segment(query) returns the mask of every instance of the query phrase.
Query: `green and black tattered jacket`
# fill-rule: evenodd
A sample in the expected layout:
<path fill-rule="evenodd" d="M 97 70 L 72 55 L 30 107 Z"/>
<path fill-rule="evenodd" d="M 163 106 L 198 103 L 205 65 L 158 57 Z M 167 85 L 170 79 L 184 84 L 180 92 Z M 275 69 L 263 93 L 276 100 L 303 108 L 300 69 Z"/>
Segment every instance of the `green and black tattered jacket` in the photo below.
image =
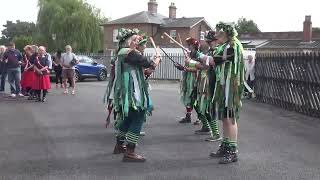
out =
<path fill-rule="evenodd" d="M 224 113 L 226 108 L 229 110 L 233 111 L 236 120 L 238 120 L 240 111 L 242 104 L 241 98 L 243 94 L 245 86 L 244 85 L 244 74 L 245 68 L 244 70 L 243 48 L 241 43 L 238 39 L 234 37 L 231 42 L 227 42 L 217 47 L 216 51 L 214 56 L 218 56 L 223 58 L 225 62 L 221 64 L 216 66 L 215 72 L 216 76 L 216 80 L 215 87 L 213 95 L 212 102 L 216 104 L 219 113 Z"/>
<path fill-rule="evenodd" d="M 154 67 L 154 63 L 152 61 L 148 61 L 146 57 L 141 55 L 137 50 L 126 48 L 121 48 L 118 53 L 117 58 L 114 63 L 115 68 L 114 75 L 114 79 L 110 83 L 111 83 L 106 91 L 107 99 L 112 101 L 114 108 L 117 113 L 117 120 L 122 120 L 126 117 L 128 117 L 129 109 L 137 110 L 146 112 L 151 114 L 153 107 L 152 101 L 149 94 L 148 89 L 148 84 L 145 79 L 144 72 L 144 68 Z"/>

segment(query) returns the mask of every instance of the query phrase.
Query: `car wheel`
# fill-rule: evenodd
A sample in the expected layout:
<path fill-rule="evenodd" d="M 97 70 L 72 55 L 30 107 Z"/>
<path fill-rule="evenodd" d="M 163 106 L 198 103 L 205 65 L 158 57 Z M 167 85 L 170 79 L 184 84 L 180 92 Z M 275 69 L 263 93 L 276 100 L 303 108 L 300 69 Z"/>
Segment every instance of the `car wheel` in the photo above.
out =
<path fill-rule="evenodd" d="M 75 71 L 75 78 L 74 76 L 75 82 L 78 82 L 82 80 L 81 77 L 80 73 L 77 71 Z"/>
<path fill-rule="evenodd" d="M 105 81 L 107 77 L 107 74 L 105 70 L 101 70 L 98 76 L 98 80 L 101 81 Z"/>

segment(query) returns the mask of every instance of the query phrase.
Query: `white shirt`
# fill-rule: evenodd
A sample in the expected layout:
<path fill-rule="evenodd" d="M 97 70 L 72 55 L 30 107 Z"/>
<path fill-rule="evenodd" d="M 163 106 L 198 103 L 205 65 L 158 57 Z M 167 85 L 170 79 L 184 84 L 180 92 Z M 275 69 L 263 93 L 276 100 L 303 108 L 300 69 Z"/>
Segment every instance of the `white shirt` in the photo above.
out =
<path fill-rule="evenodd" d="M 49 67 L 48 67 L 51 71 L 52 67 L 52 58 L 50 54 L 48 52 L 46 55 L 48 59 L 49 63 Z"/>
<path fill-rule="evenodd" d="M 251 63 L 250 64 L 248 60 L 246 60 L 245 66 L 246 72 L 245 77 L 247 81 L 250 75 L 250 79 L 252 82 L 255 78 L 255 62 L 253 59 Z"/>
<path fill-rule="evenodd" d="M 65 65 L 69 66 L 71 62 L 73 59 L 77 59 L 76 55 L 73 53 L 65 53 L 63 54 L 62 55 L 61 60 L 63 65 Z M 63 69 L 75 69 L 75 66 L 73 66 L 70 68 L 63 67 Z"/>

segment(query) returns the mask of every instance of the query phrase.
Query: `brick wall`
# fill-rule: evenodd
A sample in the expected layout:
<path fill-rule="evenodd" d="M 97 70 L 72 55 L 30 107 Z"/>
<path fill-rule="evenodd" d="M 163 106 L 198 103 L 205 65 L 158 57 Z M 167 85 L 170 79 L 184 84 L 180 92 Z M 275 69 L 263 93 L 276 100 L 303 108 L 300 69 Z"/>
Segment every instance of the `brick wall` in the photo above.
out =
<path fill-rule="evenodd" d="M 162 47 L 171 48 L 178 48 L 178 46 L 173 43 L 170 43 L 170 42 L 169 38 L 168 38 L 163 35 L 164 31 L 170 35 L 170 30 L 176 30 L 177 35 L 180 34 L 181 39 L 183 43 L 183 45 L 186 45 L 185 40 L 185 39 L 189 37 L 193 37 L 197 39 L 200 39 L 200 32 L 202 31 L 204 32 L 209 30 L 210 29 L 205 22 L 202 22 L 190 29 L 189 27 L 183 28 L 162 28 L 158 25 L 152 24 L 137 24 L 115 25 L 106 25 L 104 28 L 104 50 L 116 49 L 117 45 L 117 43 L 113 41 L 113 31 L 114 29 L 125 28 L 132 28 L 130 29 L 136 28 L 145 33 L 146 33 L 146 35 L 154 37 L 155 43 L 160 46 Z M 202 46 L 204 43 L 205 45 L 205 41 L 201 41 Z M 148 47 L 151 47 L 151 44 L 149 42 Z M 177 38 L 177 42 L 178 40 L 178 36 Z"/>
<path fill-rule="evenodd" d="M 104 50 L 109 49 L 116 49 L 117 45 L 117 42 L 113 42 L 113 31 L 114 29 L 125 28 L 131 28 L 129 29 L 137 28 L 144 33 L 149 36 L 156 34 L 158 29 L 157 25 L 147 24 L 127 24 L 125 25 L 105 25 L 104 28 Z"/>
<path fill-rule="evenodd" d="M 172 48 L 178 48 L 178 46 L 173 43 L 170 43 L 170 39 L 163 35 L 164 31 L 165 32 L 170 35 L 170 31 L 172 30 L 176 30 L 177 38 L 175 39 L 179 42 L 178 38 L 178 34 L 180 34 L 181 39 L 184 45 L 185 45 L 185 39 L 190 36 L 190 28 L 160 28 L 156 36 L 155 35 L 155 39 L 157 43 L 158 44 L 163 47 Z"/>
<path fill-rule="evenodd" d="M 190 36 L 195 38 L 199 40 L 200 40 L 200 37 L 201 31 L 204 32 L 205 32 L 211 29 L 203 20 L 202 22 L 193 27 L 190 32 Z M 206 45 L 206 42 L 203 40 L 200 41 L 201 45 Z"/>

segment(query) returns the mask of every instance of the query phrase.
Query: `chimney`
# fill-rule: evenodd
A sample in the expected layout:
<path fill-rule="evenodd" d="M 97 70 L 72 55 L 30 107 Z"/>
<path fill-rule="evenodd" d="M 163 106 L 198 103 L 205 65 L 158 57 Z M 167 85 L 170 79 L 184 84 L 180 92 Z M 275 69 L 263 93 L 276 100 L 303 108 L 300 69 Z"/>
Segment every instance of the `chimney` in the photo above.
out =
<path fill-rule="evenodd" d="M 175 3 L 171 3 L 171 5 L 169 7 L 169 18 L 171 19 L 175 19 L 176 17 L 176 13 L 177 7 L 176 9 Z"/>
<path fill-rule="evenodd" d="M 311 16 L 309 15 L 310 16 L 305 16 L 305 20 L 303 24 L 303 41 L 306 42 L 311 42 L 312 40 L 312 27 Z"/>
<path fill-rule="evenodd" d="M 156 0 L 150 0 L 148 3 L 148 12 L 150 12 L 156 14 L 157 12 L 158 2 L 157 4 Z"/>

